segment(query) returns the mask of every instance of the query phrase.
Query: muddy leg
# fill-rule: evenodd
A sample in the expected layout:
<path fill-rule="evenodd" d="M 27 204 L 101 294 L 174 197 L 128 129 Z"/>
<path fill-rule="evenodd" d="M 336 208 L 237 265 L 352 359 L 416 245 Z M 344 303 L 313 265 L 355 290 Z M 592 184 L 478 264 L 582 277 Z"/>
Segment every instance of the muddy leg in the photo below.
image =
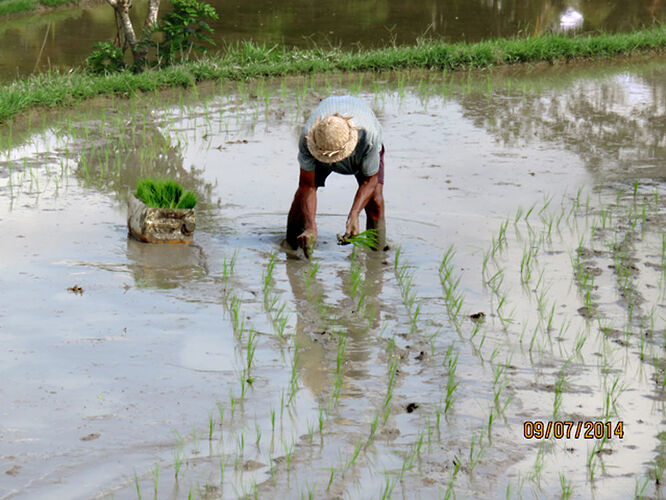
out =
<path fill-rule="evenodd" d="M 385 244 L 385 216 L 383 192 L 383 184 L 377 184 L 375 191 L 365 208 L 366 218 L 366 229 L 373 229 L 377 230 L 379 240 L 378 248 L 383 248 Z"/>
<path fill-rule="evenodd" d="M 292 209 L 289 213 L 287 224 L 286 238 L 286 242 L 294 249 L 298 249 L 297 238 L 305 229 L 305 218 L 302 213 L 294 209 L 292 205 Z"/>
<path fill-rule="evenodd" d="M 316 224 L 315 220 L 317 200 L 316 199 L 317 188 L 314 184 L 314 172 L 306 172 L 301 174 L 301 180 L 288 214 L 286 237 L 286 241 L 293 249 L 297 249 L 299 245 L 299 239 L 305 231 L 309 231 L 312 241 L 309 243 L 313 244 L 316 237 Z M 304 250 L 308 256 L 308 248 L 304 246 Z"/>

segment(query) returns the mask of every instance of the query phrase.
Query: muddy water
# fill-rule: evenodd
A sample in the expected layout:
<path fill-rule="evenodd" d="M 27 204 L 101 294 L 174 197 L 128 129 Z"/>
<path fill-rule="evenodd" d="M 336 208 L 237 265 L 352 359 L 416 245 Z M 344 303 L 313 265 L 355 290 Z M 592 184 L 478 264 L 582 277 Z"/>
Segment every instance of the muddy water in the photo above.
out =
<path fill-rule="evenodd" d="M 4 383 L 0 388 L 0 498 L 136 497 L 157 494 L 159 498 L 239 496 L 343 498 L 406 497 L 440 498 L 450 490 L 460 497 L 557 497 L 571 487 L 574 497 L 625 498 L 636 491 L 658 497 L 663 462 L 665 293 L 664 242 L 666 183 L 664 60 L 650 60 L 617 66 L 563 67 L 450 76 L 414 73 L 297 79 L 135 98 L 131 101 L 100 101 L 62 116 L 39 116 L 2 134 L 0 229 L 4 235 L 1 260 L 0 357 Z M 354 92 L 372 104 L 385 130 L 388 251 L 374 252 L 335 245 L 335 233 L 342 231 L 356 182 L 342 176 L 332 176 L 318 198 L 319 239 L 312 262 L 289 258 L 278 250 L 297 177 L 296 135 L 309 111 L 324 95 Z M 127 239 L 125 199 L 138 177 L 163 173 L 178 179 L 201 197 L 194 244 L 188 247 L 152 247 Z M 525 439 L 524 421 L 610 421 L 610 439 Z M 451 246 L 456 251 L 442 267 L 442 258 Z M 485 319 L 476 323 L 467 316 L 481 312 Z"/>
<path fill-rule="evenodd" d="M 348 47 L 413 43 L 422 37 L 443 38 L 450 41 L 476 41 L 489 38 L 574 30 L 593 31 L 628 31 L 666 20 L 666 4 L 661 0 L 609 0 L 506 0 L 502 1 L 476 0 L 461 2 L 457 0 L 375 1 L 340 1 L 324 0 L 305 5 L 300 1 L 275 2 L 263 0 L 244 2 L 215 0 L 210 2 L 216 9 L 221 19 L 210 24 L 215 30 L 214 38 L 218 46 L 243 40 L 303 47 L 334 45 Z M 53 67 L 67 68 L 79 64 L 86 58 L 94 42 L 111 40 L 114 35 L 113 9 L 103 3 L 82 8 L 70 8 L 36 16 L 20 16 L 3 19 L 0 28 L 0 79 L 4 81 Z M 141 25 L 145 13 L 145 4 L 136 4 L 135 25 Z"/>

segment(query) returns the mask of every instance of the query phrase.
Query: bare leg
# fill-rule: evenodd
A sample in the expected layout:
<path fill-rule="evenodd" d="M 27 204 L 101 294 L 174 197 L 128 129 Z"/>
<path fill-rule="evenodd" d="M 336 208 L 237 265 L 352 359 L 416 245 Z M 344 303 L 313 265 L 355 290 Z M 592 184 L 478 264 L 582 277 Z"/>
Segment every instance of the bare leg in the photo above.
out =
<path fill-rule="evenodd" d="M 317 232 L 315 219 L 317 200 L 317 188 L 315 185 L 314 171 L 308 172 L 301 170 L 299 182 L 299 186 L 296 192 L 288 215 L 286 240 L 293 249 L 300 247 L 304 250 L 306 257 L 309 257 L 310 251 L 316 240 Z"/>
<path fill-rule="evenodd" d="M 378 238 L 378 248 L 380 249 L 385 246 L 386 233 L 385 226 L 385 211 L 383 193 L 383 184 L 377 184 L 376 188 L 365 208 L 366 220 L 366 229 L 373 229 L 377 230 Z"/>
<path fill-rule="evenodd" d="M 366 218 L 366 229 L 378 229 L 384 222 L 384 208 L 383 185 L 378 183 L 373 194 L 365 208 Z"/>

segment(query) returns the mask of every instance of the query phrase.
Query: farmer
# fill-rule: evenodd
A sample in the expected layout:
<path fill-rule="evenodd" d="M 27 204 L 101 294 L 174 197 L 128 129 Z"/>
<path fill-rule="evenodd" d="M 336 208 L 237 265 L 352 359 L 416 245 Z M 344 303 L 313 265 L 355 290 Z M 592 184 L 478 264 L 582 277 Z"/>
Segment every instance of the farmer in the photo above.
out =
<path fill-rule="evenodd" d="M 341 244 L 359 232 L 359 214 L 364 208 L 366 215 L 366 228 L 384 232 L 384 202 L 383 195 L 384 173 L 382 134 L 378 120 L 372 111 L 362 100 L 349 96 L 335 96 L 323 100 L 311 114 L 300 134 L 298 159 L 300 167 L 299 185 L 288 215 L 286 240 L 293 249 L 302 248 L 307 258 L 318 236 L 315 220 L 318 188 L 324 186 L 327 176 L 332 172 L 355 176 L 358 185 L 346 223 L 345 233 L 340 239 Z"/>

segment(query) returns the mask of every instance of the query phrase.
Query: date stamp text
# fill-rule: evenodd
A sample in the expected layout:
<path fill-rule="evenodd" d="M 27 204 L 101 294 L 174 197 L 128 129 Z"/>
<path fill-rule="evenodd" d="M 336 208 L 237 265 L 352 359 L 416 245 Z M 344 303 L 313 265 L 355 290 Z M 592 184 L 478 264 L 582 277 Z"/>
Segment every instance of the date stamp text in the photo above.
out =
<path fill-rule="evenodd" d="M 624 421 L 618 421 L 614 423 L 610 421 L 543 421 L 539 420 L 529 421 L 523 422 L 523 437 L 526 439 L 549 439 L 552 437 L 556 439 L 609 439 L 616 438 L 623 439 L 624 435 Z"/>

